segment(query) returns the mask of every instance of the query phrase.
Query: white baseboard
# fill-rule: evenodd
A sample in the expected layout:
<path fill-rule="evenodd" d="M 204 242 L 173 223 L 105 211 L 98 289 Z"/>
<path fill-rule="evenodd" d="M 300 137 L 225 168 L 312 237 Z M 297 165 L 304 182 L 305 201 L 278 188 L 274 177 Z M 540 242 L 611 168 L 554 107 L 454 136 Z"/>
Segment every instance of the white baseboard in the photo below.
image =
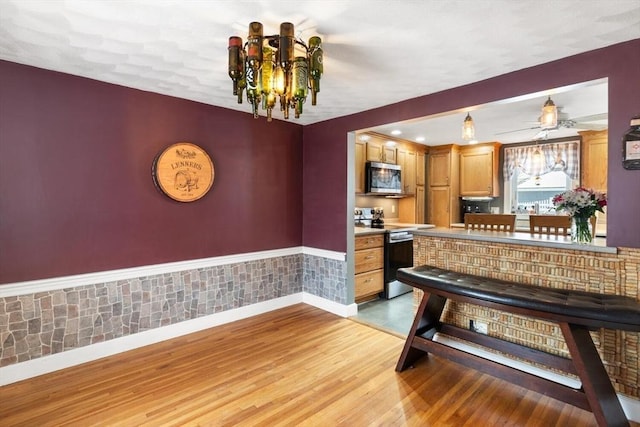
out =
<path fill-rule="evenodd" d="M 539 368 L 495 353 L 489 352 L 477 347 L 466 344 L 457 340 L 454 340 L 437 333 L 434 337 L 434 341 L 463 351 L 483 358 L 492 360 L 496 362 L 531 374 L 540 377 L 556 382 L 575 389 L 579 389 L 581 385 L 580 381 L 573 378 L 559 374 L 549 370 Z M 636 422 L 640 422 L 640 401 L 617 393 L 619 401 L 626 416 L 629 420 Z"/>
<path fill-rule="evenodd" d="M 248 318 L 271 311 L 300 303 L 305 303 L 342 317 L 347 317 L 356 313 L 358 307 L 354 304 L 347 306 L 324 299 L 308 293 L 299 293 L 279 298 L 190 320 L 125 336 L 111 340 L 50 355 L 0 368 L 0 386 L 6 385 L 113 355 L 203 330 L 235 321 Z"/>
<path fill-rule="evenodd" d="M 303 302 L 307 304 L 337 315 L 341 317 L 345 317 L 355 316 L 357 313 L 357 304 L 343 305 L 317 296 L 303 291 Z"/>

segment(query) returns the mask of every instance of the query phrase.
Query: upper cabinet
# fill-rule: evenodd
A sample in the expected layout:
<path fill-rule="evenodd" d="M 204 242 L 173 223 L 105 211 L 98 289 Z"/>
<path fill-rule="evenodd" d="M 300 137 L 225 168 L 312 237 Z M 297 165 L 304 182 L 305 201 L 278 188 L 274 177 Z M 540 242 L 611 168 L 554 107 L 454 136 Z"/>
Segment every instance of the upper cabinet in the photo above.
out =
<path fill-rule="evenodd" d="M 416 188 L 416 149 L 410 146 L 404 145 L 397 148 L 396 152 L 397 154 L 397 164 L 401 166 L 402 181 L 404 194 L 412 195 L 415 194 Z"/>
<path fill-rule="evenodd" d="M 597 191 L 607 192 L 607 175 L 608 153 L 608 129 L 600 131 L 585 131 L 577 132 L 580 134 L 582 143 L 582 164 L 581 168 L 582 174 L 581 179 L 582 187 L 591 188 Z"/>
<path fill-rule="evenodd" d="M 460 154 L 460 196 L 471 196 L 478 197 L 483 196 L 494 197 L 498 197 L 500 193 L 498 181 L 498 160 L 500 143 L 486 143 L 488 144 L 471 145 L 461 147 Z"/>
<path fill-rule="evenodd" d="M 457 146 L 451 145 L 446 146 L 440 146 L 432 148 L 429 152 L 428 159 L 428 164 L 427 168 L 428 172 L 428 182 L 429 186 L 450 186 L 454 180 L 452 176 L 452 173 L 458 174 L 457 168 L 453 167 L 454 156 L 457 156 Z M 455 163 L 457 164 L 457 159 L 455 159 Z"/>
<path fill-rule="evenodd" d="M 389 163 L 396 164 L 396 150 L 395 146 L 389 146 L 384 142 L 371 139 L 367 141 L 366 154 L 366 160 L 369 161 Z"/>

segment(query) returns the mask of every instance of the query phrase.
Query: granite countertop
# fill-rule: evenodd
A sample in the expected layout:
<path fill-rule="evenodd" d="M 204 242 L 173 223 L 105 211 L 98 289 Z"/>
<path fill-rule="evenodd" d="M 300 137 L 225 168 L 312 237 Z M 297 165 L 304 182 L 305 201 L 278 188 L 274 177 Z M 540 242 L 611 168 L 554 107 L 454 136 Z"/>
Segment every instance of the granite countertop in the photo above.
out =
<path fill-rule="evenodd" d="M 414 231 L 414 235 L 421 235 L 433 237 L 455 238 L 459 239 L 491 242 L 556 248 L 561 249 L 575 250 L 606 253 L 617 253 L 617 248 L 606 246 L 606 238 L 595 237 L 593 244 L 577 244 L 572 242 L 569 236 L 539 235 L 533 235 L 528 232 L 518 232 L 490 231 L 470 230 L 455 228 L 439 228 L 419 230 Z"/>
<path fill-rule="evenodd" d="M 598 223 L 596 226 L 596 237 L 606 237 L 606 232 L 603 227 Z M 518 232 L 529 233 L 530 231 L 528 227 L 521 227 L 516 224 L 515 231 Z M 453 228 L 464 229 L 465 227 L 464 223 L 452 223 L 450 227 Z"/>

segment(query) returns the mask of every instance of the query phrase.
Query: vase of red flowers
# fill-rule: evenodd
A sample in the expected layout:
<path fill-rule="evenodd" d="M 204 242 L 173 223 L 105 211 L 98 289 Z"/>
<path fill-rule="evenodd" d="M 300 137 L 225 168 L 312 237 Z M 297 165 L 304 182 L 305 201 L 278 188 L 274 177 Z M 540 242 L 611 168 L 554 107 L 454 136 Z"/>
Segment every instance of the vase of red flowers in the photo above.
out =
<path fill-rule="evenodd" d="M 582 244 L 588 244 L 593 241 L 594 231 L 591 227 L 591 219 L 597 211 L 604 212 L 604 208 L 607 204 L 606 194 L 582 187 L 577 188 L 555 195 L 552 200 L 554 205 L 558 211 L 566 211 L 572 220 L 572 226 L 571 235 L 572 241 Z"/>

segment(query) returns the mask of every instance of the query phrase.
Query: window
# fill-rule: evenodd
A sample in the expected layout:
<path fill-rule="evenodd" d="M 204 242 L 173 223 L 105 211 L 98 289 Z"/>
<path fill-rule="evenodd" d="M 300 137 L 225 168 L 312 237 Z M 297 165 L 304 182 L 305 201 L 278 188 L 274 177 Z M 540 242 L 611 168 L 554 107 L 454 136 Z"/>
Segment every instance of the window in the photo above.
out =
<path fill-rule="evenodd" d="M 542 213 L 554 213 L 552 201 L 553 196 L 568 189 L 573 188 L 579 184 L 579 141 L 569 141 L 571 142 L 536 144 L 514 147 L 505 147 L 504 156 L 505 212 L 512 212 L 517 214 Z"/>

